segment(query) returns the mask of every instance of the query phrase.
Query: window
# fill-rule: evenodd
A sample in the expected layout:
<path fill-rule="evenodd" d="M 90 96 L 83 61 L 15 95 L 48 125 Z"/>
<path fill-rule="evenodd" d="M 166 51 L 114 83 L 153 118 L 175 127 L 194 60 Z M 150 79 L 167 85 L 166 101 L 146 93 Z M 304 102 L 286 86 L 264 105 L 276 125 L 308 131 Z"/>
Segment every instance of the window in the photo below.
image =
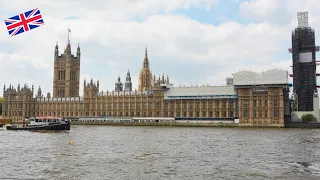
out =
<path fill-rule="evenodd" d="M 274 117 L 276 120 L 279 116 L 278 112 L 279 114 L 278 110 L 274 110 L 273 115 L 274 113 Z"/>
<path fill-rule="evenodd" d="M 248 110 L 244 110 L 243 113 L 243 117 L 248 118 Z"/>

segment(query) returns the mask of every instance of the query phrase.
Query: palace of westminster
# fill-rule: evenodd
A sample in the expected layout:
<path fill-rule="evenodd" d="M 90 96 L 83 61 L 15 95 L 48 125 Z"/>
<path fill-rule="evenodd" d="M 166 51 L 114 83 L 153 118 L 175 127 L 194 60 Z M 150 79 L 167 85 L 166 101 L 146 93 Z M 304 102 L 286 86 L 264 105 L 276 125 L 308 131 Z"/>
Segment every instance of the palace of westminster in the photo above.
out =
<path fill-rule="evenodd" d="M 285 71 L 275 69 L 259 73 L 248 71 L 241 71 L 233 74 L 232 78 L 228 77 L 226 85 L 218 86 L 210 86 L 174 87 L 169 81 L 169 77 L 163 75 L 157 79 L 151 73 L 149 61 L 146 48 L 139 80 L 138 90 L 133 91 L 131 81 L 130 72 L 128 71 L 125 79 L 124 86 L 119 77 L 115 85 L 115 89 L 111 91 L 100 91 L 99 86 L 99 81 L 95 82 L 92 80 L 83 82 L 83 97 L 79 97 L 80 75 L 80 60 L 81 54 L 79 44 L 77 48 L 76 55 L 72 54 L 69 40 L 63 53 L 59 55 L 59 50 L 58 45 L 55 46 L 54 57 L 53 90 L 52 96 L 48 93 L 43 96 L 40 86 L 35 94 L 33 84 L 31 88 L 27 85 L 14 87 L 11 85 L 8 87 L 4 86 L 3 101 L 3 119 L 11 119 L 15 122 L 21 122 L 24 118 L 32 116 L 53 116 L 73 118 L 95 116 L 134 117 L 190 117 L 219 119 L 230 118 L 239 118 L 239 124 L 253 126 L 258 125 L 279 126 L 283 126 L 290 114 L 289 109 L 288 73 Z"/>

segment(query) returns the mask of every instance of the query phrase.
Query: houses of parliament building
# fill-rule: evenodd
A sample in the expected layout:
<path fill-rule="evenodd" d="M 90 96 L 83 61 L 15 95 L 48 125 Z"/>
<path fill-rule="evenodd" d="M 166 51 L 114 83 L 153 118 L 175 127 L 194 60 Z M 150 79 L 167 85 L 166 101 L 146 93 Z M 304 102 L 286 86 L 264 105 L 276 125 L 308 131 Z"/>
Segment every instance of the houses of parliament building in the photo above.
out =
<path fill-rule="evenodd" d="M 35 93 L 34 87 L 26 85 L 20 86 L 20 84 L 15 87 L 11 84 L 7 87 L 3 86 L 3 105 L 2 110 L 4 119 L 11 119 L 15 122 L 22 122 L 26 117 L 37 116 L 53 116 L 73 118 L 82 117 L 103 116 L 105 115 L 117 117 L 169 117 L 192 118 L 228 119 L 239 118 L 239 125 L 256 126 L 256 125 L 283 126 L 290 115 L 289 102 L 288 73 L 285 71 L 275 69 L 259 73 L 248 71 L 241 71 L 233 74 L 233 77 L 228 77 L 226 85 L 216 86 L 206 86 L 176 87 L 171 84 L 168 76 L 155 77 L 151 73 L 147 50 L 145 52 L 142 67 L 139 78 L 138 90 L 133 91 L 131 82 L 130 71 L 127 72 L 124 84 L 121 81 L 120 76 L 116 82 L 114 90 L 110 91 L 101 91 L 99 87 L 99 82 L 92 79 L 80 82 L 80 75 L 81 52 L 78 44 L 76 55 L 72 54 L 69 40 L 63 53 L 59 54 L 59 46 L 55 45 L 54 56 L 53 89 L 52 97 L 50 93 L 44 95 L 40 86 Z M 84 85 L 82 98 L 79 96 L 80 83 Z"/>

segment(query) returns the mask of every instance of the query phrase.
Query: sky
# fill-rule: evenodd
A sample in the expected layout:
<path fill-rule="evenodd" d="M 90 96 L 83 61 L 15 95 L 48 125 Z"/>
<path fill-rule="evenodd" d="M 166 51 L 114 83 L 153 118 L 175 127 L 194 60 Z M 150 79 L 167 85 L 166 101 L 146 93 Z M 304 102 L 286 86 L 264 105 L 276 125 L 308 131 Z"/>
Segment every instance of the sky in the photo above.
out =
<path fill-rule="evenodd" d="M 70 38 L 72 51 L 74 55 L 79 42 L 81 50 L 81 68 L 80 95 L 83 94 L 83 79 L 100 80 L 100 91 L 112 91 L 119 75 L 123 81 L 128 70 L 131 72 L 133 89 L 138 89 L 138 77 L 142 66 L 145 50 L 147 46 L 151 72 L 157 76 L 162 75 L 169 75 L 170 81 L 174 86 L 187 85 L 225 85 L 225 77 L 232 77 L 232 73 L 247 70 L 258 72 L 266 71 L 270 69 L 279 69 L 286 70 L 291 73 L 292 58 L 288 50 L 291 45 L 291 32 L 297 25 L 297 12 L 309 11 L 309 25 L 316 30 L 316 44 L 320 46 L 320 13 L 318 0 L 173 0 L 110 0 L 98 1 L 76 0 L 31 0 L 27 1 L 15 0 L 0 0 L 0 16 L 3 20 L 38 7 L 43 17 L 45 25 L 13 37 L 9 36 L 4 21 L 0 30 L 0 97 L 3 93 L 3 85 L 8 86 L 11 82 L 15 87 L 19 84 L 35 85 L 35 91 L 41 86 L 43 94 L 52 93 L 53 79 L 54 47 L 58 42 L 60 54 L 66 48 L 69 27 L 71 31 Z"/>

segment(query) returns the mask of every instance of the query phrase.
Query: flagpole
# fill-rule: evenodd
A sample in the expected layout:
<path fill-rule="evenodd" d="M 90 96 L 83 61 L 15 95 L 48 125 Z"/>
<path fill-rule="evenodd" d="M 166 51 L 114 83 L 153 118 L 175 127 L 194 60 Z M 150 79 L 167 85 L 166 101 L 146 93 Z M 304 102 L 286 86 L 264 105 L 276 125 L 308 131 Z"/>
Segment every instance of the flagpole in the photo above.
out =
<path fill-rule="evenodd" d="M 69 29 L 69 25 L 68 28 L 68 44 L 70 44 L 69 35 L 70 30 Z"/>

